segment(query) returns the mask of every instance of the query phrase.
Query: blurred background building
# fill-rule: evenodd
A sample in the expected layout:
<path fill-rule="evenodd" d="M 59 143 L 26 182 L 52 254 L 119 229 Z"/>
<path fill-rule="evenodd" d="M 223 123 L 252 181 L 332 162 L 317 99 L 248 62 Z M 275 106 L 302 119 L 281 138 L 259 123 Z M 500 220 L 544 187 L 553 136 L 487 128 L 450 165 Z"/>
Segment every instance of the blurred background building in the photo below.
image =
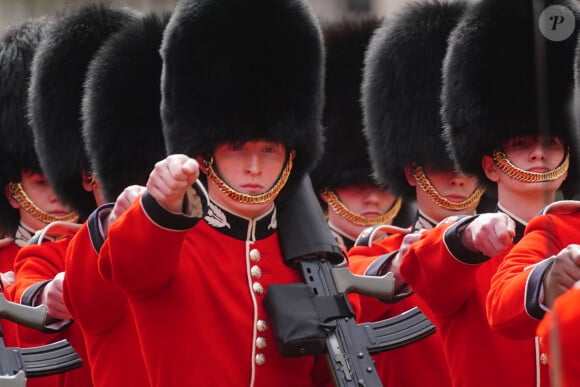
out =
<path fill-rule="evenodd" d="M 68 7 L 76 7 L 96 0 L 0 0 L 0 33 L 8 25 L 30 17 L 43 16 L 56 16 Z M 309 0 L 321 21 L 330 21 L 338 19 L 350 13 L 373 13 L 379 15 L 386 15 L 395 11 L 407 2 L 416 0 Z M 148 11 L 171 11 L 174 7 L 178 0 L 109 0 L 103 2 L 119 5 L 125 5 L 137 10 Z"/>

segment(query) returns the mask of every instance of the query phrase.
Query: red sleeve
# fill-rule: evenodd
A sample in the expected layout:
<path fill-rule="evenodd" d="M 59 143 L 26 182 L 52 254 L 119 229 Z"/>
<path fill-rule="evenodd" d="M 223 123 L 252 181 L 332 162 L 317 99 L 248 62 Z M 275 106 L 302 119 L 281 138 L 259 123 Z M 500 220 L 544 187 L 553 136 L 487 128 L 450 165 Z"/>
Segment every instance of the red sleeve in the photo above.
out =
<path fill-rule="evenodd" d="M 580 236 L 580 221 L 577 216 L 548 214 L 536 217 L 527 225 L 525 235 L 515 246 L 505 258 L 492 278 L 491 287 L 486 300 L 487 317 L 490 324 L 493 329 L 505 335 L 516 339 L 534 336 L 539 320 L 544 316 L 544 310 L 540 305 L 539 299 L 545 272 L 551 266 L 551 260 L 546 260 L 568 245 L 572 236 L 562 239 L 563 230 L 576 235 L 576 241 Z"/>
<path fill-rule="evenodd" d="M 136 202 L 116 221 L 110 226 L 107 238 L 101 249 L 98 264 L 101 275 L 136 297 L 145 297 L 163 287 L 172 277 L 177 267 L 183 242 L 187 233 L 197 220 L 180 215 L 172 214 L 162 209 L 151 197 L 146 195 Z"/>
<path fill-rule="evenodd" d="M 23 247 L 16 256 L 15 263 L 15 270 L 16 280 L 13 289 L 14 301 L 29 305 L 35 297 L 43 288 L 46 283 L 54 278 L 55 275 L 64 271 L 64 260 L 65 252 L 71 238 L 67 238 L 54 242 L 46 242 L 39 245 L 31 245 Z M 19 344 L 24 347 L 29 347 L 47 344 L 58 340 L 62 338 L 62 333 L 49 333 L 41 332 L 18 325 L 18 332 Z"/>
<path fill-rule="evenodd" d="M 64 256 L 70 239 L 66 238 L 55 242 L 46 242 L 39 245 L 31 245 L 23 247 L 18 253 L 15 259 L 15 270 L 16 280 L 13 289 L 13 297 L 16 302 L 22 302 L 23 294 L 25 297 L 31 295 L 29 292 L 34 285 L 52 280 L 56 274 L 64 271 Z"/>
<path fill-rule="evenodd" d="M 431 230 L 425 231 L 419 240 L 412 244 L 410 248 L 403 258 L 400 268 L 401 274 L 413 290 L 430 308 L 439 317 L 444 317 L 453 314 L 472 295 L 476 287 L 476 272 L 480 262 L 467 255 L 474 254 L 462 251 L 458 253 L 454 253 L 450 242 L 454 235 L 453 230 L 459 225 L 454 223 L 444 223 Z M 455 249 L 459 249 L 457 240 L 454 240 Z"/>

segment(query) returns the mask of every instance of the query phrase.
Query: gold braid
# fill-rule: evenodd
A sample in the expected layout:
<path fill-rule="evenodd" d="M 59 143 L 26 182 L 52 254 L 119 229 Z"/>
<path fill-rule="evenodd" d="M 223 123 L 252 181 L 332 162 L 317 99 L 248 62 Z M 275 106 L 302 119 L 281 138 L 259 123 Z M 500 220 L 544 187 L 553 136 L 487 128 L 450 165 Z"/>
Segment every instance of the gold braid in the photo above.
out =
<path fill-rule="evenodd" d="M 57 221 L 71 222 L 75 222 L 79 219 L 77 213 L 72 212 L 62 216 L 53 216 L 39 208 L 30 198 L 21 186 L 21 183 L 16 183 L 12 182 L 7 185 L 11 195 L 26 212 L 35 218 L 47 224 Z"/>
<path fill-rule="evenodd" d="M 291 152 L 284 167 L 275 184 L 270 189 L 263 193 L 254 195 L 242 193 L 235 190 L 231 187 L 219 177 L 213 168 L 214 160 L 212 156 L 209 160 L 203 159 L 203 165 L 205 168 L 205 172 L 210 179 L 215 183 L 219 190 L 232 199 L 243 204 L 259 204 L 267 202 L 276 198 L 279 193 L 286 183 L 289 177 L 292 167 L 293 155 Z"/>
<path fill-rule="evenodd" d="M 535 183 L 555 180 L 563 176 L 568 171 L 570 158 L 569 151 L 566 151 L 566 155 L 560 165 L 550 171 L 541 173 L 535 172 L 525 171 L 511 163 L 507 157 L 503 152 L 497 150 L 493 152 L 492 157 L 495 165 L 510 178 L 527 183 Z"/>
<path fill-rule="evenodd" d="M 441 196 L 433 186 L 425 174 L 421 166 L 413 166 L 411 170 L 412 175 L 421 189 L 423 189 L 435 204 L 442 208 L 453 211 L 461 211 L 466 209 L 477 203 L 479 201 L 485 190 L 481 188 L 477 188 L 465 201 L 457 203 L 449 200 Z"/>
<path fill-rule="evenodd" d="M 396 217 L 400 210 L 402 205 L 402 197 L 397 198 L 397 199 L 393 205 L 385 214 L 374 217 L 365 217 L 358 214 L 349 209 L 338 197 L 334 192 L 326 188 L 321 194 L 321 196 L 326 203 L 339 215 L 350 222 L 357 225 L 364 226 L 372 226 L 382 224 L 388 224 Z"/>

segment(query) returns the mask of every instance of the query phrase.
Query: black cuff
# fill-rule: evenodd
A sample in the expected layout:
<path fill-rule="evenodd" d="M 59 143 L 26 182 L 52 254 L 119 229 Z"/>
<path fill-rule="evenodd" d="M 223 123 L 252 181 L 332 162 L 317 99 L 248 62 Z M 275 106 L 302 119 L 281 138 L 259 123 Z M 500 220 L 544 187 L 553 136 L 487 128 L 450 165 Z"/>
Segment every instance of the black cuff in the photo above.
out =
<path fill-rule="evenodd" d="M 444 234 L 444 242 L 449 252 L 459 261 L 466 264 L 480 264 L 489 260 L 491 258 L 479 252 L 474 252 L 465 247 L 461 241 L 459 233 L 461 229 L 476 219 L 478 215 L 469 217 L 465 217 L 446 230 Z"/>
<path fill-rule="evenodd" d="M 381 255 L 374 260 L 367 268 L 364 275 L 369 276 L 381 276 L 387 273 L 391 266 L 391 262 L 398 252 L 398 250 L 393 252 Z"/>
<path fill-rule="evenodd" d="M 382 255 L 375 259 L 367 268 L 364 275 L 369 276 L 382 276 L 388 273 L 392 265 L 392 261 L 398 253 L 398 250 Z M 395 290 L 395 294 L 392 299 L 386 301 L 381 299 L 382 302 L 389 304 L 395 303 L 413 294 L 413 292 L 410 288 L 406 282 L 402 283 L 404 284 L 399 284 Z"/>
<path fill-rule="evenodd" d="M 544 260 L 535 266 L 532 270 L 528 278 L 526 285 L 525 308 L 527 313 L 532 317 L 538 320 L 542 319 L 545 313 L 544 309 L 541 306 L 539 300 L 544 277 L 546 273 L 551 267 L 555 257 L 551 257 Z"/>
<path fill-rule="evenodd" d="M 47 281 L 42 281 L 34 284 L 27 288 L 21 298 L 20 303 L 24 305 L 31 306 L 36 306 L 33 303 L 37 296 L 51 280 L 45 280 Z"/>
<path fill-rule="evenodd" d="M 101 232 L 101 220 L 100 222 L 101 217 L 105 212 L 108 213 L 113 209 L 115 202 L 111 203 L 107 203 L 99 207 L 89 215 L 89 217 L 87 220 L 87 226 L 92 246 L 95 252 L 98 254 L 103 244 L 105 239 Z"/>
<path fill-rule="evenodd" d="M 171 230 L 184 231 L 194 227 L 201 218 L 186 216 L 182 214 L 176 214 L 169 211 L 163 207 L 146 191 L 141 198 L 141 204 L 148 217 L 155 223 L 160 226 Z M 200 193 L 198 195 L 201 201 L 204 215 L 206 212 L 207 204 L 204 199 L 204 195 Z"/>

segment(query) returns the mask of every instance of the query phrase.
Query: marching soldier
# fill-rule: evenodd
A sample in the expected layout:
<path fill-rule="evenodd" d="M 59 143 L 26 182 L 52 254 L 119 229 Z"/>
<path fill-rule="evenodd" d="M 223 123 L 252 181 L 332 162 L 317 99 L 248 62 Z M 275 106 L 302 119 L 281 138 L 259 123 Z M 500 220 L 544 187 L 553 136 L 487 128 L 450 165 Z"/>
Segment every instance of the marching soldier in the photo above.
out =
<path fill-rule="evenodd" d="M 80 8 L 61 18 L 51 26 L 35 54 L 29 96 L 29 113 L 35 140 L 35 147 L 40 163 L 57 195 L 79 213 L 82 219 L 103 200 L 100 190 L 90 175 L 90 169 L 81 136 L 81 105 L 83 86 L 88 65 L 94 54 L 109 35 L 136 18 L 130 10 L 110 8 L 99 4 L 92 4 Z M 62 285 L 65 269 L 65 254 L 71 239 L 64 238 L 54 242 L 44 242 L 44 235 L 50 235 L 51 228 L 44 230 L 37 243 L 27 246 L 20 251 L 15 262 L 16 281 L 14 285 L 14 300 L 26 305 L 46 304 L 48 313 L 46 333 L 40 333 L 24 327 L 18 327 L 20 346 L 35 346 L 66 338 L 82 358 L 86 359 L 84 341 L 78 325 L 73 322 L 62 298 Z M 59 386 L 91 386 L 90 365 L 86 360 L 81 368 L 59 375 Z M 72 235 L 80 226 L 67 224 Z"/>
<path fill-rule="evenodd" d="M 8 274 L 14 270 L 14 260 L 17 253 L 28 241 L 36 231 L 54 221 L 74 221 L 77 216 L 66 207 L 57 197 L 48 183 L 34 151 L 32 131 L 26 116 L 26 102 L 33 55 L 50 20 L 42 18 L 29 20 L 10 26 L 0 38 L 0 186 L 4 191 L 0 198 L 0 238 L 5 238 L 0 241 L 0 272 Z M 17 333 L 15 324 L 2 320 L 2 335 L 7 346 L 17 346 Z M 5 295 L 10 299 L 10 292 L 6 288 Z"/>
<path fill-rule="evenodd" d="M 94 386 L 149 386 L 133 315 L 126 296 L 115 286 L 101 277 L 98 270 L 98 253 L 106 237 L 106 226 L 102 231 L 98 226 L 98 218 L 117 217 L 119 213 L 111 214 L 113 202 L 129 204 L 145 189 L 132 184 L 144 185 L 154 164 L 166 155 L 159 109 L 161 97 L 160 86 L 162 65 L 159 50 L 164 29 L 169 19 L 169 15 L 146 14 L 109 37 L 92 60 L 87 72 L 83 102 L 83 137 L 93 174 L 107 202 L 91 215 L 72 239 L 67 250 L 65 263 L 66 275 L 63 285 L 63 299 L 69 313 L 81 329 L 87 350 L 87 360 L 90 364 Z"/>
<path fill-rule="evenodd" d="M 439 101 L 441 70 L 447 47 L 447 38 L 467 7 L 463 2 L 409 4 L 398 16 L 387 20 L 374 35 L 365 59 L 363 94 L 365 133 L 369 143 L 371 160 L 375 176 L 397 194 L 417 198 L 417 211 L 412 231 L 429 229 L 450 215 L 473 215 L 483 192 L 478 186 L 476 178 L 456 171 L 441 136 L 443 130 L 439 115 L 440 105 Z M 422 386 L 427 385 L 449 386 L 451 382 L 440 335 L 435 335 L 411 345 L 377 356 L 377 369 L 386 385 Z M 417 233 L 399 232 L 381 240 L 375 237 L 378 227 L 364 232 L 349 253 L 350 265 L 358 274 L 379 275 L 395 269 L 398 264 L 395 258 L 399 250 L 403 251 L 409 247 L 402 244 L 406 234 L 419 238 Z M 414 294 L 407 289 L 400 278 L 396 278 L 400 301 L 388 305 L 367 297 L 360 298 L 363 321 L 372 321 L 394 316 L 417 306 L 428 316 L 432 317 L 428 307 Z M 416 367 L 429 370 L 417 374 Z"/>
<path fill-rule="evenodd" d="M 409 205 L 403 206 L 402 198 L 391 193 L 387 187 L 379 186 L 373 181 L 371 166 L 368 157 L 366 141 L 362 132 L 362 108 L 360 102 L 360 89 L 364 54 L 373 31 L 382 23 L 378 18 L 365 17 L 348 19 L 323 26 L 323 34 L 326 51 L 325 101 L 323 115 L 323 122 L 325 138 L 325 148 L 322 158 L 310 175 L 315 190 L 320 196 L 323 208 L 327 214 L 329 226 L 341 245 L 348 250 L 352 247 L 357 237 L 366 227 L 393 223 L 407 228 L 410 224 L 411 209 Z"/>
<path fill-rule="evenodd" d="M 400 272 L 411 287 L 430 307 L 442 337 L 454 385 L 549 385 L 548 371 L 538 356 L 533 334 L 526 336 L 523 331 L 517 336 L 507 337 L 491 328 L 486 317 L 486 304 L 491 280 L 509 251 L 522 237 L 525 224 L 546 205 L 555 199 L 557 190 L 567 176 L 569 156 L 568 147 L 572 140 L 567 109 L 551 109 L 550 126 L 539 132 L 534 79 L 535 70 L 532 4 L 526 1 L 503 2 L 492 0 L 484 0 L 471 6 L 451 36 L 443 74 L 442 117 L 445 124 L 445 136 L 458 166 L 462 171 L 477 175 L 482 185 L 496 184 L 498 197 L 498 212 L 471 217 L 439 226 L 411 245 L 400 265 Z M 553 107 L 569 103 L 572 83 L 570 77 L 572 66 L 570 51 L 564 45 L 551 47 L 551 56 L 564 66 L 557 71 L 551 71 L 550 88 Z M 514 303 L 504 304 L 513 315 Z"/>
<path fill-rule="evenodd" d="M 149 378 L 153 386 L 181 386 L 185 385 L 316 386 L 330 383 L 324 359 L 311 356 L 284 358 L 276 346 L 274 333 L 261 301 L 270 283 L 300 282 L 300 272 L 284 263 L 278 237 L 275 198 L 309 172 L 322 148 L 321 121 L 323 86 L 323 49 L 319 27 L 308 5 L 300 0 L 272 0 L 247 2 L 186 0 L 178 4 L 165 31 L 161 52 L 163 60 L 162 91 L 162 121 L 169 156 L 157 163 L 148 180 L 145 193 L 121 218 L 112 223 L 100 252 L 99 267 L 102 274 L 126 293 L 133 310 Z"/>

